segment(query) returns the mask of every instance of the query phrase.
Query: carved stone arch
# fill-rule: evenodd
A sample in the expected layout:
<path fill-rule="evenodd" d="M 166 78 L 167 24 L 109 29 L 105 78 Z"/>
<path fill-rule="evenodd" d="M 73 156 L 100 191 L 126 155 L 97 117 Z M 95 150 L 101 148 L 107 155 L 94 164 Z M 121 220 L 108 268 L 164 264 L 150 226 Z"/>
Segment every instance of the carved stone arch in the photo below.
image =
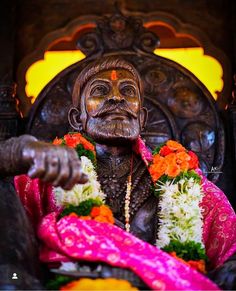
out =
<path fill-rule="evenodd" d="M 139 19 L 128 17 L 119 14 L 99 21 L 98 27 L 95 31 L 81 37 L 79 46 L 81 50 L 91 56 L 69 67 L 56 76 L 41 92 L 31 110 L 27 132 L 45 140 L 51 140 L 57 136 L 61 136 L 70 130 L 66 116 L 71 103 L 71 97 L 73 85 L 77 76 L 83 67 L 93 60 L 104 55 L 117 55 L 121 56 L 133 64 L 139 72 L 144 83 L 144 104 L 150 113 L 146 128 L 142 135 L 151 147 L 156 146 L 170 138 L 178 140 L 198 153 L 203 170 L 208 171 L 213 167 L 219 170 L 223 166 L 224 148 L 224 133 L 221 127 L 214 100 L 209 92 L 199 80 L 185 68 L 174 62 L 155 55 L 151 53 L 159 41 L 157 37 L 142 26 Z M 97 46 L 87 47 L 85 42 L 91 39 L 100 40 Z M 112 32 L 110 24 L 114 19 L 117 26 Z M 216 173 L 209 177 L 215 182 L 219 175 Z"/>
<path fill-rule="evenodd" d="M 144 14 L 138 14 L 138 16 L 142 17 L 145 26 L 148 28 L 151 24 L 161 22 L 168 24 L 172 28 L 174 29 L 176 35 L 187 35 L 190 37 L 192 36 L 199 44 L 203 49 L 205 54 L 213 57 L 219 61 L 223 69 L 223 75 L 222 77 L 224 85 L 223 89 L 220 93 L 217 99 L 217 103 L 219 108 L 223 110 L 228 103 L 231 97 L 232 79 L 232 72 L 231 63 L 229 59 L 226 55 L 221 49 L 214 45 L 214 39 L 209 37 L 203 30 L 198 27 L 191 24 L 183 21 L 175 15 L 162 11 L 157 12 Z M 137 13 L 134 14 L 137 15 Z"/>
<path fill-rule="evenodd" d="M 183 21 L 173 14 L 162 11 L 151 13 L 142 13 L 126 11 L 124 7 L 122 7 L 122 11 L 127 15 L 133 16 L 143 20 L 145 27 L 149 27 L 151 24 L 161 22 L 167 24 L 175 31 L 176 35 L 180 35 L 184 34 L 193 37 L 202 47 L 206 55 L 212 56 L 220 62 L 223 69 L 223 78 L 224 86 L 222 91 L 217 100 L 218 105 L 220 109 L 224 109 L 230 96 L 231 84 L 231 65 L 229 59 L 222 50 L 213 45 L 213 40 L 209 38 L 205 32 L 192 24 L 183 22 Z M 94 29 L 98 23 L 105 18 L 95 15 L 88 15 L 86 16 L 81 16 L 71 22 L 63 28 L 51 32 L 44 37 L 35 51 L 23 59 L 18 67 L 17 75 L 18 83 L 18 93 L 20 101 L 20 109 L 24 116 L 27 115 L 31 107 L 30 99 L 25 96 L 25 84 L 26 86 L 25 74 L 29 66 L 37 60 L 43 59 L 44 53 L 47 50 L 56 42 L 60 39 L 64 39 L 68 40 L 72 38 L 75 33 L 79 34 L 88 29 Z M 89 41 L 91 46 L 91 38 Z"/>

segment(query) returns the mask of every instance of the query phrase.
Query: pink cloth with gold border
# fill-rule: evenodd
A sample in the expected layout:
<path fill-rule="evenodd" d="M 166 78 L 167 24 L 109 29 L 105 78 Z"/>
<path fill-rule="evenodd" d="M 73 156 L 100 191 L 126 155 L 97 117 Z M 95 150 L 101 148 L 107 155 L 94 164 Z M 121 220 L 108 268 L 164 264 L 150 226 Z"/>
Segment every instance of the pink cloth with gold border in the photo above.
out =
<path fill-rule="evenodd" d="M 25 175 L 15 177 L 15 183 L 16 189 L 27 212 L 42 242 L 42 247 L 40 257 L 43 262 L 52 262 L 76 260 L 101 261 L 119 267 L 129 268 L 142 278 L 145 283 L 155 290 L 217 290 L 217 286 L 199 273 L 155 247 L 139 239 L 117 227 L 109 224 L 103 223 L 101 228 L 101 223 L 94 221 L 84 221 L 74 217 L 65 217 L 57 221 L 57 215 L 60 210 L 56 207 L 52 191 L 52 187 L 43 183 L 37 179 L 32 180 Z M 205 195 L 201 204 L 203 211 L 204 226 L 203 233 L 203 238 L 206 248 L 206 252 L 213 268 L 221 264 L 236 252 L 236 217 L 234 212 L 223 192 L 210 182 L 204 177 L 202 177 L 202 183 Z"/>

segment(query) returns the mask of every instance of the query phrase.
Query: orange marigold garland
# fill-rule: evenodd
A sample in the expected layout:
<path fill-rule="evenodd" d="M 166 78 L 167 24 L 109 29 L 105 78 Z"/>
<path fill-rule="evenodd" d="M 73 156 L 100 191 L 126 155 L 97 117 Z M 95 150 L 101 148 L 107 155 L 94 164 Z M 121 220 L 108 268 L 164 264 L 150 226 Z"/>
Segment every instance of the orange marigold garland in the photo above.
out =
<path fill-rule="evenodd" d="M 58 206 L 62 206 L 64 208 L 61 213 L 59 217 L 68 216 L 75 216 L 81 219 L 87 220 L 92 219 L 101 222 L 114 223 L 114 218 L 112 213 L 109 207 L 104 204 L 105 196 L 101 189 L 101 186 L 97 179 L 97 175 L 95 170 L 96 162 L 96 156 L 95 147 L 93 143 L 89 141 L 79 133 L 67 133 L 64 137 L 60 138 L 56 138 L 53 142 L 53 144 L 58 145 L 65 145 L 74 148 L 81 159 L 81 164 L 83 172 L 88 176 L 89 181 L 85 184 L 76 184 L 71 190 L 67 191 L 59 187 L 54 187 L 53 189 Z"/>
<path fill-rule="evenodd" d="M 76 150 L 79 157 L 84 156 L 88 157 L 94 164 L 96 162 L 96 158 L 95 145 L 91 142 L 86 139 L 82 134 L 78 133 L 69 133 L 64 136 L 65 137 L 59 138 L 55 138 L 53 142 L 54 145 L 66 145 L 66 146 L 74 148 Z"/>
<path fill-rule="evenodd" d="M 68 215 L 71 216 L 77 217 L 84 220 L 90 220 L 92 219 L 99 222 L 102 222 L 114 224 L 114 219 L 113 214 L 109 207 L 106 205 L 103 205 L 99 206 L 93 206 L 91 209 L 90 213 L 87 215 L 79 215 L 75 212 L 72 212 Z"/>
<path fill-rule="evenodd" d="M 195 171 L 199 165 L 197 156 L 193 152 L 188 150 L 176 141 L 170 140 L 160 147 L 155 149 L 153 153 L 153 158 L 148 168 L 154 183 L 154 194 L 159 197 L 159 210 L 158 214 L 160 227 L 159 227 L 156 244 L 157 246 L 166 251 L 175 257 L 201 272 L 205 272 L 205 260 L 207 259 L 205 253 L 205 247 L 202 240 L 202 216 L 200 206 L 203 194 L 201 187 L 201 179 Z"/>
<path fill-rule="evenodd" d="M 206 272 L 206 268 L 205 261 L 203 259 L 197 260 L 189 260 L 187 261 L 181 258 L 176 255 L 176 252 L 170 252 L 169 254 L 175 258 L 183 263 L 188 265 L 194 269 L 200 272 L 205 274 Z"/>
<path fill-rule="evenodd" d="M 169 176 L 167 177 L 173 178 L 177 177 L 181 172 L 190 170 L 198 168 L 199 165 L 197 156 L 191 151 L 188 151 L 187 149 L 177 142 L 172 140 L 168 140 L 166 144 L 156 151 L 154 151 L 153 160 L 149 167 L 149 171 L 154 183 L 158 180 L 164 175 Z"/>

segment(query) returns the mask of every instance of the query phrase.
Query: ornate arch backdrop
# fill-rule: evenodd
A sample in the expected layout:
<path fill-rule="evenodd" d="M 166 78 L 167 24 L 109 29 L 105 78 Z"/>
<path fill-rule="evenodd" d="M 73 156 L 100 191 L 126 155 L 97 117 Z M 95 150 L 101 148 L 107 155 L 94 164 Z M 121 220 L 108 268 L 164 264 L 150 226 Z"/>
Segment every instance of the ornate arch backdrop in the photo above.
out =
<path fill-rule="evenodd" d="M 135 12 L 131 13 L 125 13 L 130 16 L 140 19 L 144 23 L 144 27 L 158 35 L 160 24 L 169 28 L 175 36 L 176 39 L 181 39 L 181 43 L 185 44 L 187 38 L 189 46 L 197 46 L 202 47 L 204 51 L 204 55 L 208 55 L 214 57 L 221 64 L 223 71 L 223 75 L 222 77 L 224 85 L 222 91 L 218 93 L 217 104 L 220 109 L 224 109 L 230 98 L 231 82 L 231 65 L 228 58 L 220 48 L 216 47 L 214 43 L 205 32 L 197 26 L 185 22 L 172 13 L 161 12 L 147 13 L 139 13 Z M 18 83 L 18 93 L 20 100 L 20 109 L 24 116 L 26 116 L 31 108 L 31 104 L 29 98 L 26 98 L 25 90 L 26 82 L 25 76 L 28 68 L 37 61 L 44 59 L 44 54 L 46 51 L 67 49 L 72 50 L 80 49 L 80 44 L 84 36 L 89 32 L 92 34 L 98 23 L 103 22 L 103 17 L 95 15 L 89 15 L 85 16 L 81 16 L 67 24 L 65 27 L 51 32 L 44 36 L 35 50 L 31 53 L 23 58 L 18 67 L 17 75 Z M 89 47 L 95 40 L 88 40 L 87 35 L 86 37 L 87 44 L 85 44 L 83 50 L 87 46 L 86 51 L 84 50 L 86 56 L 90 57 Z M 97 52 L 91 50 L 93 54 Z"/>
<path fill-rule="evenodd" d="M 159 45 L 159 39 L 156 34 L 143 26 L 140 17 L 126 16 L 118 12 L 110 17 L 98 18 L 96 27 L 78 38 L 77 47 L 85 54 L 87 58 L 65 69 L 59 74 L 43 89 L 30 110 L 27 132 L 48 141 L 57 136 L 61 136 L 70 130 L 67 120 L 67 113 L 71 104 L 71 97 L 74 81 L 81 69 L 93 60 L 105 55 L 119 55 L 126 59 L 134 65 L 140 73 L 144 84 L 144 105 L 148 108 L 149 116 L 146 129 L 142 134 L 151 148 L 171 138 L 181 141 L 186 147 L 195 151 L 199 155 L 202 168 L 213 182 L 217 180 L 223 164 L 225 147 L 224 142 L 224 131 L 217 112 L 215 102 L 208 90 L 196 77 L 183 67 L 167 59 L 154 55 L 153 50 Z M 211 172 L 213 168 L 218 170 Z"/>

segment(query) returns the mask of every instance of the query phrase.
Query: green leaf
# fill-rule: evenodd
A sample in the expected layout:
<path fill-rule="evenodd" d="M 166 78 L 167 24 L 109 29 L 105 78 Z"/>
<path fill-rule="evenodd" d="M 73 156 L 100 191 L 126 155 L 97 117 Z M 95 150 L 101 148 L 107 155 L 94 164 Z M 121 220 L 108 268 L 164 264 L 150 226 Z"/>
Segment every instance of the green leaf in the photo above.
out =
<path fill-rule="evenodd" d="M 76 213 L 79 216 L 85 216 L 89 215 L 91 211 L 94 206 L 100 206 L 103 204 L 99 198 L 97 199 L 93 199 L 91 198 L 87 200 L 82 202 L 77 206 L 70 205 L 65 208 L 62 212 L 59 217 L 61 218 L 68 215 L 72 213 Z"/>
<path fill-rule="evenodd" d="M 200 243 L 197 243 L 193 241 L 181 242 L 177 240 L 171 240 L 169 244 L 163 248 L 162 249 L 167 252 L 169 253 L 172 252 L 176 252 L 176 255 L 186 261 L 193 260 L 201 260 L 199 259 L 207 260 L 207 256 L 206 255 L 205 250 Z"/>
<path fill-rule="evenodd" d="M 84 148 L 83 145 L 79 144 L 80 145 L 77 145 L 75 149 L 79 157 L 84 156 L 85 156 L 92 161 L 93 165 L 96 166 L 96 160 L 95 156 L 93 152 Z"/>
<path fill-rule="evenodd" d="M 69 283 L 75 280 L 76 279 L 71 277 L 60 275 L 56 275 L 55 278 L 50 280 L 46 285 L 46 290 L 59 290 L 60 287 Z"/>

